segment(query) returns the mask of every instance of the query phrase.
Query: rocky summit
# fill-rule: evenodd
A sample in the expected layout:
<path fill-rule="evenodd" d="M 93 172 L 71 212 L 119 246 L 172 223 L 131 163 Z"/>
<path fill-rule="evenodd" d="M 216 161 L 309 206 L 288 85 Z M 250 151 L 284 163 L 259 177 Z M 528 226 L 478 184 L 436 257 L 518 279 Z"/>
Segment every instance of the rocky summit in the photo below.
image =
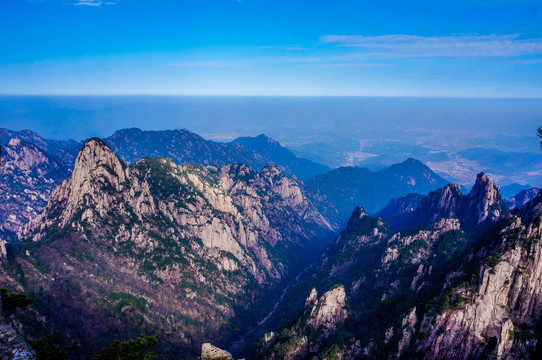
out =
<path fill-rule="evenodd" d="M 370 216 L 360 207 L 354 211 L 346 228 L 326 251 L 311 275 L 298 285 L 297 293 L 315 285 L 305 302 L 303 311 L 278 333 L 270 333 L 260 339 L 255 349 L 256 358 L 271 359 L 469 359 L 480 358 L 511 359 L 536 359 L 539 350 L 542 298 L 539 283 L 542 279 L 540 255 L 542 197 L 538 196 L 529 203 L 521 216 L 511 215 L 503 210 L 497 188 L 484 174 L 480 174 L 469 196 L 461 196 L 457 187 L 449 186 L 429 195 L 421 201 L 417 211 L 429 220 L 423 227 L 392 232 L 384 219 Z M 316 308 L 323 301 L 331 306 L 321 321 Z M 332 288 L 318 300 L 317 290 Z M 404 221 L 412 219 L 410 214 L 403 212 Z M 333 297 L 326 295 L 335 292 Z"/>
<path fill-rule="evenodd" d="M 257 173 L 245 165 L 205 166 L 193 164 L 177 165 L 172 160 L 163 158 L 144 158 L 129 167 L 101 139 L 93 138 L 86 142 L 77 157 L 71 177 L 53 191 L 44 210 L 20 231 L 18 235 L 23 247 L 13 261 L 19 270 L 8 274 L 11 283 L 24 284 L 23 290 L 36 298 L 38 303 L 48 310 L 47 326 L 70 335 L 70 339 L 79 341 L 87 352 L 95 350 L 112 340 L 108 333 L 122 334 L 121 338 L 135 337 L 140 333 L 156 335 L 162 343 L 161 350 L 165 355 L 174 352 L 193 354 L 207 338 L 222 345 L 246 331 L 273 302 L 285 282 L 315 259 L 333 233 L 329 224 L 311 203 L 298 183 L 273 166 L 267 166 Z"/>

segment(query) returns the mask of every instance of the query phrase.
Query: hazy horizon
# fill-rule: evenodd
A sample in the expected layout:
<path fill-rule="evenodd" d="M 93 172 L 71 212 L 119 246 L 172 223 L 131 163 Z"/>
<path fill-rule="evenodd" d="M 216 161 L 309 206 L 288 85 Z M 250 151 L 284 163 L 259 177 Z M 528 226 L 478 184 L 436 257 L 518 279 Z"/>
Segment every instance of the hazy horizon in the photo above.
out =
<path fill-rule="evenodd" d="M 542 184 L 542 156 L 536 130 L 542 118 L 542 99 L 413 98 L 409 97 L 240 97 L 126 96 L 47 96 L 36 97 L 16 96 L 0 97 L 0 126 L 13 130 L 29 129 L 46 138 L 79 141 L 95 136 L 105 138 L 120 129 L 136 127 L 146 130 L 162 130 L 185 129 L 211 140 L 227 142 L 241 136 L 255 136 L 263 133 L 278 141 L 298 155 L 334 168 L 340 166 L 364 166 L 374 170 L 414 157 L 422 161 L 449 180 L 465 185 L 471 184 L 477 172 L 486 171 L 500 184 L 521 183 Z"/>

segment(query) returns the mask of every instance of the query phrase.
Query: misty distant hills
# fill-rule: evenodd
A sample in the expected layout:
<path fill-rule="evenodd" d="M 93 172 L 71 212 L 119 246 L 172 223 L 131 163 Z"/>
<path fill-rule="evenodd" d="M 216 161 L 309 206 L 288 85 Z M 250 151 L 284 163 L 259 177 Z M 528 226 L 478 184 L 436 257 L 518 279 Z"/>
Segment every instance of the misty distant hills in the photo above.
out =
<path fill-rule="evenodd" d="M 503 186 L 500 187 L 500 192 L 503 198 L 508 198 L 513 197 L 522 191 L 530 189 L 534 187 L 528 184 L 524 185 L 523 185 L 516 183 L 514 183 L 509 185 Z"/>
<path fill-rule="evenodd" d="M 263 134 L 253 137 L 239 137 L 229 144 L 239 144 L 248 149 L 255 151 L 282 168 L 283 171 L 288 174 L 294 174 L 299 178 L 306 181 L 316 175 L 325 173 L 331 170 L 331 168 L 307 159 L 298 157 L 290 150 L 280 145 L 280 143 L 273 139 Z"/>
<path fill-rule="evenodd" d="M 449 182 L 436 174 L 427 166 L 415 159 L 410 158 L 405 161 L 376 172 L 372 172 L 366 168 L 352 167 L 341 167 L 333 170 L 326 174 L 316 176 L 306 183 L 306 188 L 309 196 L 322 213 L 338 227 L 344 226 L 353 210 L 357 206 L 363 206 L 368 212 L 373 214 L 381 210 L 394 198 L 412 193 L 426 194 L 431 191 L 445 186 Z"/>
<path fill-rule="evenodd" d="M 222 165 L 236 163 L 242 163 L 254 169 L 260 169 L 268 162 L 265 158 L 256 152 L 245 148 L 239 145 L 230 145 L 207 140 L 200 136 L 185 129 L 157 131 L 148 131 L 135 128 L 119 130 L 104 140 L 121 158 L 131 164 L 145 156 L 172 158 L 177 164 L 188 163 L 197 163 L 205 165 Z"/>
<path fill-rule="evenodd" d="M 526 189 L 519 192 L 515 195 L 511 197 L 504 199 L 504 202 L 509 209 L 512 210 L 523 206 L 534 199 L 539 194 L 540 190 L 539 188 L 529 188 L 531 189 Z"/>
<path fill-rule="evenodd" d="M 247 137 L 239 138 L 230 143 L 223 143 L 207 140 L 200 136 L 187 130 L 144 131 L 136 128 L 118 130 L 111 136 L 104 139 L 118 155 L 126 161 L 132 163 L 145 156 L 172 158 L 177 164 L 188 163 L 199 163 L 205 165 L 213 165 L 220 166 L 228 164 L 242 163 L 249 166 L 255 170 L 260 170 L 267 164 L 277 165 L 286 175 L 295 175 L 302 180 L 306 180 L 315 175 L 327 172 L 330 168 L 306 159 L 299 158 L 290 151 L 282 146 L 276 141 L 262 134 L 256 137 Z"/>

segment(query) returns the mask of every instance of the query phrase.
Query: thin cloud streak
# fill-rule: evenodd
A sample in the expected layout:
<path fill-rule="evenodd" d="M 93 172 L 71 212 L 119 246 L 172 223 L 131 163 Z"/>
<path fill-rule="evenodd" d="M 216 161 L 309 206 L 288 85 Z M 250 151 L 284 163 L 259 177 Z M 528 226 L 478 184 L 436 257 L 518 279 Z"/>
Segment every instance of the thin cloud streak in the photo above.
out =
<path fill-rule="evenodd" d="M 117 3 L 112 1 L 94 0 L 78 0 L 72 5 L 79 6 L 92 6 L 96 7 L 104 5 L 114 5 Z"/>
<path fill-rule="evenodd" d="M 354 47 L 368 52 L 375 51 L 387 52 L 402 57 L 507 57 L 527 55 L 542 55 L 542 39 L 520 39 L 519 34 L 499 35 L 473 35 L 439 36 L 428 37 L 413 35 L 395 34 L 397 35 L 368 36 L 358 35 L 328 35 L 320 37 L 320 41 L 324 44 L 334 44 L 344 47 Z"/>
<path fill-rule="evenodd" d="M 167 65 L 170 67 L 175 67 L 196 68 L 232 68 L 243 69 L 248 67 L 243 64 L 236 62 L 217 60 L 212 60 L 210 61 L 193 61 L 187 62 L 171 63 Z"/>
<path fill-rule="evenodd" d="M 359 60 L 367 60 L 366 56 L 354 54 L 340 56 L 291 56 L 267 58 L 247 58 L 232 60 L 219 59 L 196 61 L 177 62 L 166 64 L 170 67 L 193 68 L 239 69 L 245 69 L 257 66 L 272 64 L 295 64 L 317 67 L 345 67 L 374 67 L 391 66 L 387 63 L 363 62 Z"/>

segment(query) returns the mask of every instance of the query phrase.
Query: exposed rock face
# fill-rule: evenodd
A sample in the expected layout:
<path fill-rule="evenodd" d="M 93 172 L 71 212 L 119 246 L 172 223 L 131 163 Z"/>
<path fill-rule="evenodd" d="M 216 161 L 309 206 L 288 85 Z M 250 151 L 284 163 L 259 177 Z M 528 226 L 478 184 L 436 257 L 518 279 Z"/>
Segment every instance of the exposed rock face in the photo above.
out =
<path fill-rule="evenodd" d="M 232 355 L 228 352 L 224 350 L 222 350 L 216 347 L 209 343 L 203 343 L 201 349 L 201 360 L 233 360 L 233 359 Z"/>
<path fill-rule="evenodd" d="M 337 327 L 343 323 L 347 316 L 346 301 L 346 294 L 343 286 L 339 286 L 325 293 L 319 300 L 313 302 L 310 312 L 310 316 L 306 324 L 314 329 L 323 328 L 324 337 L 335 331 Z M 309 301 L 310 297 L 306 300 Z"/>
<path fill-rule="evenodd" d="M 342 323 L 322 343 L 317 352 L 321 358 L 348 359 L 368 358 L 373 359 L 423 358 L 428 359 L 514 359 L 519 358 L 534 359 L 536 346 L 542 339 L 538 334 L 542 316 L 542 197 L 538 196 L 522 208 L 521 218 L 504 212 L 498 189 L 484 175 L 480 175 L 472 192 L 467 196 L 461 195 L 457 186 L 448 186 L 424 198 L 416 211 L 423 215 L 428 227 L 394 233 L 390 232 L 383 220 L 369 216 L 360 207 L 354 211 L 347 227 L 326 251 L 312 275 L 307 277 L 307 281 L 321 287 L 342 282 L 351 309 Z M 276 344 L 301 344 L 303 337 L 308 338 L 305 353 L 272 358 L 291 359 L 310 359 L 316 349 L 311 346 L 311 335 L 297 325 L 279 332 L 290 337 L 278 336 Z M 305 306 L 318 306 L 315 289 L 306 301 Z M 292 321 L 296 324 L 305 324 L 302 316 Z"/>
<path fill-rule="evenodd" d="M 2 159 L 2 166 L 0 166 L 0 212 L 0 238 L 6 241 L 15 241 L 15 235 L 23 225 L 33 218 L 42 210 L 54 188 L 69 176 L 68 168 L 62 163 L 31 143 L 13 137 L 7 145 L 3 146 Z"/>
<path fill-rule="evenodd" d="M 525 205 L 536 197 L 541 190 L 537 188 L 530 188 L 532 189 L 523 190 L 514 196 L 506 199 L 504 201 L 507 206 L 512 211 L 514 208 L 521 207 Z"/>
<path fill-rule="evenodd" d="M 319 175 L 307 182 L 306 188 L 310 197 L 322 214 L 326 216 L 337 229 L 344 227 L 353 209 L 357 206 L 363 206 L 369 214 L 374 214 L 383 209 L 392 199 L 412 193 L 426 194 L 431 191 L 445 186 L 448 182 L 437 175 L 422 163 L 414 159 L 408 159 L 403 162 L 377 172 L 372 172 L 365 168 L 349 167 L 341 167 L 333 170 L 326 174 Z"/>
<path fill-rule="evenodd" d="M 18 230 L 43 209 L 52 190 L 69 176 L 79 151 L 85 144 L 72 141 L 61 141 L 44 139 L 28 130 L 18 132 L 0 128 L 2 145 L 6 148 L 1 161 L 8 167 L 0 166 L 0 198 L 7 206 L 0 209 L 0 236 L 6 240 L 13 241 Z M 261 170 L 267 163 L 275 163 L 289 175 L 305 171 L 307 166 L 314 169 L 327 168 L 304 159 L 300 159 L 276 143 L 278 147 L 271 153 L 264 155 L 253 149 L 246 148 L 239 144 L 224 144 L 206 140 L 199 136 L 185 130 L 163 131 L 143 131 L 139 129 L 125 129 L 118 131 L 105 140 L 122 159 L 130 163 L 134 162 L 145 156 L 160 156 L 171 157 L 178 164 L 188 162 L 217 165 L 244 163 L 256 170 Z M 275 152 L 291 154 L 288 158 L 272 156 Z M 15 141 L 11 146 L 7 144 L 11 141 Z M 268 139 L 271 144 L 275 141 Z"/>
<path fill-rule="evenodd" d="M 332 337 L 343 324 L 350 313 L 347 306 L 345 290 L 343 286 L 335 286 L 318 298 L 316 290 L 312 290 L 308 298 L 306 299 L 304 312 L 301 318 L 297 320 L 294 326 L 284 331 L 277 337 L 272 333 L 265 335 L 262 342 L 262 346 L 258 351 L 257 358 L 266 359 L 299 359 L 312 358 L 312 356 L 324 354 L 326 342 Z"/>
<path fill-rule="evenodd" d="M 395 199 L 384 209 L 378 215 L 389 221 L 392 231 L 399 231 L 403 229 L 433 226 L 441 217 L 457 217 L 463 226 L 471 229 L 481 224 L 493 222 L 508 211 L 499 193 L 498 186 L 491 182 L 485 174 L 479 173 L 472 189 L 468 195 L 462 195 L 459 185 L 450 184 L 441 189 L 433 191 L 423 198 L 413 201 L 412 196 Z"/>
<path fill-rule="evenodd" d="M 0 359 L 7 360 L 32 360 L 36 359 L 36 355 L 34 350 L 28 345 L 21 335 L 16 332 L 11 326 L 0 323 Z"/>
<path fill-rule="evenodd" d="M 229 327 L 246 328 L 250 326 L 243 317 L 236 317 L 236 310 L 249 311 L 258 298 L 272 299 L 282 281 L 308 265 L 324 245 L 324 238 L 332 234 L 329 225 L 312 205 L 295 179 L 286 177 L 275 166 L 267 166 L 259 173 L 244 165 L 228 165 L 219 167 L 188 164 L 176 165 L 172 160 L 143 158 L 129 168 L 101 139 L 91 139 L 83 147 L 76 161 L 71 177 L 55 189 L 45 209 L 18 234 L 29 251 L 30 257 L 22 255 L 17 258 L 25 273 L 28 293 L 40 290 L 48 295 L 54 326 L 66 331 L 62 324 L 68 313 L 76 315 L 87 327 L 72 335 L 91 351 L 103 345 L 103 324 L 109 322 L 127 336 L 145 326 L 148 333 L 164 338 L 172 348 L 163 351 L 177 351 L 179 347 L 193 349 L 210 336 L 225 344 L 228 336 L 240 336 Z M 79 295 L 75 303 L 71 294 L 74 287 Z M 114 312 L 122 310 L 122 323 Z M 155 333 L 159 323 L 160 333 Z M 94 329 L 90 334 L 84 329 Z"/>
<path fill-rule="evenodd" d="M 59 140 L 45 139 L 30 130 L 14 131 L 0 127 L 1 143 L 2 146 L 7 145 L 11 140 L 15 138 L 31 144 L 35 146 L 61 162 L 67 167 L 71 168 L 78 154 L 81 144 L 73 140 L 63 141 Z"/>
<path fill-rule="evenodd" d="M 12 326 L 8 325 L 4 322 L 4 318 L 2 306 L 2 300 L 0 297 L 0 359 L 5 360 L 35 360 L 36 356 L 35 352 L 19 333 L 15 331 Z"/>
<path fill-rule="evenodd" d="M 1 239 L 0 240 L 0 259 L 5 258 L 7 255 L 6 245 L 7 243 L 5 240 Z"/>
<path fill-rule="evenodd" d="M 473 219 L 476 221 L 476 225 L 484 222 L 489 219 L 489 220 L 494 221 L 502 215 L 505 207 L 500 195 L 498 186 L 491 182 L 485 173 L 480 173 L 477 177 L 476 181 L 468 197 L 467 211 L 477 215 L 479 219 Z"/>
<path fill-rule="evenodd" d="M 457 287 L 454 292 L 464 297 L 464 305 L 438 315 L 429 329 L 430 333 L 421 347 L 428 352 L 427 359 L 483 357 L 492 352 L 498 358 L 512 359 L 527 355 L 522 353 L 524 348 L 533 348 L 538 340 L 515 335 L 530 329 L 534 329 L 541 320 L 542 290 L 540 286 L 542 279 L 542 249 L 540 243 L 542 234 L 539 221 L 526 228 L 519 218 L 512 217 L 507 226 L 502 228 L 496 238 L 489 244 L 492 248 L 501 250 L 482 266 L 480 270 L 481 281 L 474 287 Z M 438 328 L 446 328 L 446 333 L 439 333 Z M 495 343 L 487 342 L 490 338 L 495 338 Z"/>

